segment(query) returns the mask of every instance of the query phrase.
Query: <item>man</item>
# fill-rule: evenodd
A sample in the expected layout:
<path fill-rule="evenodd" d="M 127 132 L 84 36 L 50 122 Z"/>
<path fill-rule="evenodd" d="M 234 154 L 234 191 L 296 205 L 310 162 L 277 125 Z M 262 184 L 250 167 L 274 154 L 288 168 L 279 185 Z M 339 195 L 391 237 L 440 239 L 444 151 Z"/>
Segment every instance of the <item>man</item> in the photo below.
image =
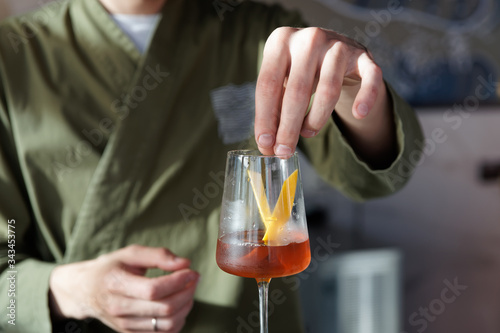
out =
<path fill-rule="evenodd" d="M 360 200 L 391 193 L 402 186 L 412 171 L 400 167 L 410 154 L 418 151 L 414 141 L 422 136 L 412 110 L 385 86 L 380 70 L 364 47 L 346 37 L 318 28 L 291 28 L 304 25 L 298 15 L 247 1 L 224 13 L 223 21 L 209 0 L 71 0 L 20 18 L 9 20 L 0 25 L 0 208 L 2 231 L 2 295 L 7 295 L 9 271 L 15 270 L 15 325 L 2 323 L 7 330 L 23 332 L 47 331 L 132 332 L 257 332 L 253 300 L 254 282 L 225 274 L 218 269 L 214 258 L 225 155 L 228 150 L 255 146 L 264 154 L 287 154 L 298 146 L 323 177 L 350 197 Z M 292 286 L 278 279 L 272 285 L 271 332 L 301 332 L 299 311 Z M 15 259 L 9 263 L 9 225 L 15 226 Z M 127 26 L 142 19 L 150 22 L 144 36 Z M 253 110 L 249 97 L 255 95 L 255 122 L 253 139 L 251 134 Z M 6 310 L 11 299 L 1 305 Z M 314 99 L 307 113 L 312 94 Z"/>

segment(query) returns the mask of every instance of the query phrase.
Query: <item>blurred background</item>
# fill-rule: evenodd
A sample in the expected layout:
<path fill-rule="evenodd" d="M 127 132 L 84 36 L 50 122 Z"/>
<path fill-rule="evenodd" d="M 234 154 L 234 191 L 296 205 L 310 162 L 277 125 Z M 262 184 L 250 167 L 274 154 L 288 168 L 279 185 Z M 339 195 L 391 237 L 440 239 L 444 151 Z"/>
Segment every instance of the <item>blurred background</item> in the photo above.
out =
<path fill-rule="evenodd" d="M 500 0 L 388 0 L 279 0 L 283 6 L 301 11 L 310 24 L 338 31 L 354 38 L 368 47 L 383 70 L 386 80 L 415 107 L 425 133 L 424 154 L 410 183 L 400 192 L 390 197 L 365 203 L 354 203 L 323 183 L 305 162 L 302 169 L 313 254 L 312 264 L 307 271 L 289 281 L 300 289 L 304 305 L 305 324 L 308 332 L 369 333 L 441 333 L 445 332 L 468 333 L 500 333 L 500 113 L 498 77 L 500 73 Z M 0 0 L 0 19 L 42 6 L 48 0 Z"/>

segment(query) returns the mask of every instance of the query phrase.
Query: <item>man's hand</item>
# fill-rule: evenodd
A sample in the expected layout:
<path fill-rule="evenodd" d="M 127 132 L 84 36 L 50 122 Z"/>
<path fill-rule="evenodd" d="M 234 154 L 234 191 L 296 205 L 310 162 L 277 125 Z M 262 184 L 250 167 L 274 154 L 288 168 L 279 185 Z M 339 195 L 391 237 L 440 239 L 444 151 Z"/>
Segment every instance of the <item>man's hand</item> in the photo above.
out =
<path fill-rule="evenodd" d="M 189 260 L 177 257 L 166 249 L 133 245 L 88 261 L 59 266 L 52 272 L 50 280 L 51 302 L 51 311 L 54 317 L 82 319 L 92 317 L 96 318 L 115 330 L 122 332 L 153 332 L 152 318 L 157 318 L 157 332 L 179 332 L 185 323 L 185 319 L 193 306 L 193 297 L 199 277 L 198 273 L 189 269 Z M 148 268 L 158 268 L 173 273 L 155 278 L 145 278 L 144 274 Z"/>
<path fill-rule="evenodd" d="M 376 163 L 385 158 L 393 158 L 395 150 L 394 123 L 381 70 L 364 47 L 353 40 L 329 30 L 314 28 L 299 29 L 287 27 L 275 29 L 267 40 L 256 90 L 256 102 L 255 135 L 259 149 L 264 154 L 288 155 L 294 151 L 300 135 L 307 138 L 315 136 L 324 126 L 335 109 L 342 123 L 343 132 L 360 156 Z M 313 92 L 315 96 L 310 112 L 306 114 Z"/>

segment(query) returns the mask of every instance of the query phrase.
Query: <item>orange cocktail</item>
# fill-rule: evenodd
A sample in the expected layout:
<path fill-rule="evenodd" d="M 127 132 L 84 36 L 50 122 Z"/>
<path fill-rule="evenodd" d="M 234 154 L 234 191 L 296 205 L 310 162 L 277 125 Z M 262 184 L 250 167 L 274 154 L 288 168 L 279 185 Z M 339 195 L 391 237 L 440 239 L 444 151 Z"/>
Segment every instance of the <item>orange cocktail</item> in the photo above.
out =
<path fill-rule="evenodd" d="M 258 237 L 249 237 L 249 233 L 258 233 L 246 231 L 244 232 L 228 234 L 218 239 L 216 259 L 219 267 L 227 273 L 243 277 L 261 279 L 289 276 L 300 272 L 308 267 L 310 260 L 310 248 L 308 236 L 298 233 L 293 235 L 286 244 L 280 245 L 266 245 L 263 241 L 255 242 L 251 242 L 250 239 L 262 239 L 264 232 L 260 231 Z"/>

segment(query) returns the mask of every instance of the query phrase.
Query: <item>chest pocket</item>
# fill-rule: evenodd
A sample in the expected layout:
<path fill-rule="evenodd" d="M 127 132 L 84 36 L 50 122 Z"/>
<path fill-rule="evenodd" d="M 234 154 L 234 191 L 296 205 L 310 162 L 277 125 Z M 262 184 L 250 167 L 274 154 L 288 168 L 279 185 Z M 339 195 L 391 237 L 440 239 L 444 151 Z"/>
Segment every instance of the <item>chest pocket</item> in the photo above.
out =
<path fill-rule="evenodd" d="M 224 144 L 230 144 L 240 142 L 248 139 L 253 135 L 255 108 L 255 82 L 251 82 L 240 85 L 236 85 L 232 84 L 214 89 L 210 93 L 211 102 L 218 122 L 218 134 Z"/>

